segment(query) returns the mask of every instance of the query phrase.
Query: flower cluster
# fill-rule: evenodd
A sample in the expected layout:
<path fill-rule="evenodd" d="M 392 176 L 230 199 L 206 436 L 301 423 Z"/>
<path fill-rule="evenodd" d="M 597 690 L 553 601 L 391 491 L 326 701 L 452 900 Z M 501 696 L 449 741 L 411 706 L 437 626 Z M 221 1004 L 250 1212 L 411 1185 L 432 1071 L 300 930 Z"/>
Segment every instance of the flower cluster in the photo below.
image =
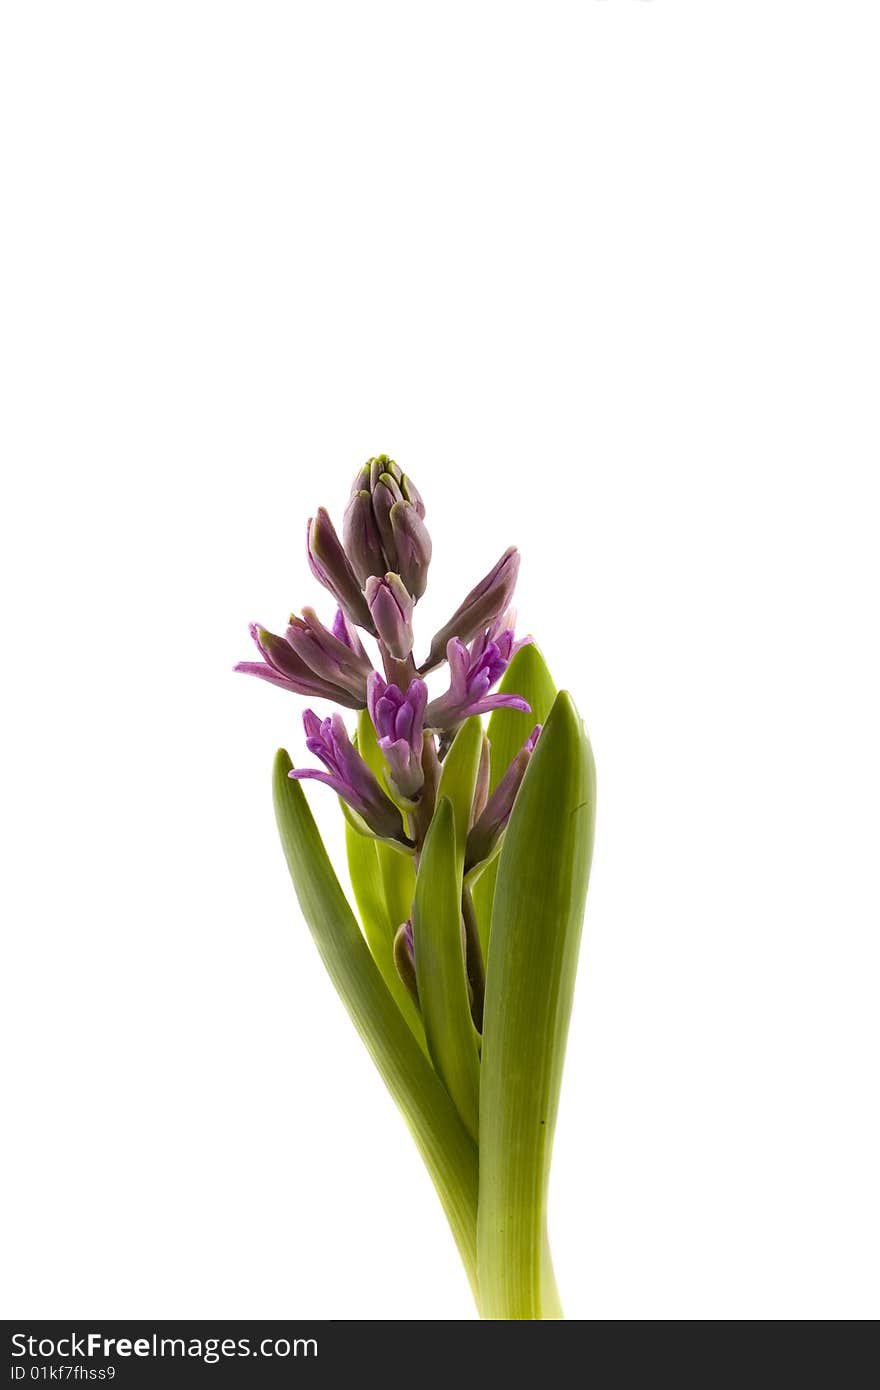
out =
<path fill-rule="evenodd" d="M 310 708 L 303 713 L 307 747 L 325 768 L 295 768 L 290 777 L 323 781 L 339 794 L 359 829 L 417 855 L 432 814 L 438 766 L 463 721 L 499 708 L 530 710 L 521 696 L 493 691 L 518 647 L 510 605 L 519 567 L 519 552 L 510 547 L 434 635 L 420 666 L 414 656 L 414 614 L 426 588 L 432 549 L 421 495 L 395 462 L 383 455 L 370 460 L 356 475 L 339 536 L 327 511 L 321 508 L 308 523 L 307 546 L 311 570 L 338 605 L 330 628 L 324 625 L 311 607 L 291 616 L 285 633 L 279 636 L 254 623 L 250 630 L 262 660 L 241 663 L 235 668 L 302 695 L 322 698 L 345 708 L 367 711 L 385 767 L 377 774 L 353 744 L 339 712 L 321 720 Z M 488 859 L 498 846 L 539 731 L 537 727 L 489 797 L 487 760 L 478 777 L 466 849 L 467 869 Z M 448 688 L 431 699 L 424 677 L 445 663 L 448 667 Z M 382 670 L 375 669 L 357 629 L 374 639 Z"/>

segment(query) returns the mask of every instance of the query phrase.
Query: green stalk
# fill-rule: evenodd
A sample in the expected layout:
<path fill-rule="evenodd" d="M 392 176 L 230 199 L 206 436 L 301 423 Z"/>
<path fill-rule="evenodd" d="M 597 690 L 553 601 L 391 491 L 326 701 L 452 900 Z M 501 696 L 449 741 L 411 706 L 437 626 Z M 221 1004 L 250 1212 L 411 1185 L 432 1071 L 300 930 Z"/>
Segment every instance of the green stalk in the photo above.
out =
<path fill-rule="evenodd" d="M 590 746 L 570 696 L 559 693 L 535 749 L 513 809 L 498 864 L 487 975 L 480 1089 L 480 1165 L 478 1225 L 478 1269 L 482 1317 L 509 1320 L 545 1319 L 562 1317 L 550 1257 L 546 1221 L 549 1169 L 592 848 L 595 808 L 595 770 Z"/>
<path fill-rule="evenodd" d="M 476 1225 L 478 1172 L 477 1151 L 442 1083 L 416 1041 L 381 976 L 333 870 L 300 784 L 287 776 L 293 764 L 285 750 L 278 751 L 273 771 L 273 793 L 280 838 L 301 909 L 332 981 L 410 1129 L 440 1197 L 474 1293 L 478 1299 L 476 1267 Z"/>

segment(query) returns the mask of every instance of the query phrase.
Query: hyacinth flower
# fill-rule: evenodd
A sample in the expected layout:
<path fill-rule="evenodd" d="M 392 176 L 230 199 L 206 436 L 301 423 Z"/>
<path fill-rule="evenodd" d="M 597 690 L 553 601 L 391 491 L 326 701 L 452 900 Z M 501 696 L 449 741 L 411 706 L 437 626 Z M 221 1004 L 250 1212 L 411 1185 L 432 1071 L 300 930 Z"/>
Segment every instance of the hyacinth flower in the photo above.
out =
<path fill-rule="evenodd" d="M 483 634 L 468 648 L 458 637 L 448 641 L 446 657 L 449 669 L 449 687 L 443 695 L 428 704 L 425 714 L 425 721 L 429 728 L 440 730 L 458 727 L 465 719 L 503 708 L 518 709 L 528 714 L 529 706 L 521 696 L 499 692 L 491 693 L 493 687 L 507 668 L 514 644 L 512 632 L 506 631 L 493 641 L 489 632 Z"/>
<path fill-rule="evenodd" d="M 427 702 L 427 685 L 421 680 L 414 677 L 405 693 L 397 686 L 385 682 L 377 672 L 372 672 L 367 685 L 367 706 L 380 751 L 388 767 L 389 780 L 400 799 L 412 800 L 420 795 L 426 779 L 422 762 L 424 746 L 424 719 Z"/>
<path fill-rule="evenodd" d="M 471 870 L 489 861 L 500 842 L 507 825 L 520 786 L 541 730 L 541 725 L 536 725 L 520 751 L 510 764 L 495 789 L 474 812 L 473 822 L 469 830 L 465 848 L 465 869 Z"/>
<path fill-rule="evenodd" d="M 516 547 L 509 547 L 488 573 L 465 598 L 448 621 L 433 637 L 427 659 L 420 668 L 420 673 L 424 675 L 440 664 L 448 650 L 448 641 L 455 639 L 466 644 L 480 632 L 491 627 L 510 605 L 518 574 L 520 558 Z"/>
<path fill-rule="evenodd" d="M 365 587 L 370 577 L 380 578 L 389 573 L 398 574 L 415 602 L 422 597 L 426 587 L 428 567 L 431 559 L 431 540 L 424 522 L 425 510 L 420 494 L 396 463 L 384 455 L 367 463 L 355 478 L 343 523 L 343 543 L 353 568 Z"/>
<path fill-rule="evenodd" d="M 329 785 L 360 819 L 367 831 L 377 837 L 407 845 L 412 844 L 406 835 L 400 810 L 382 790 L 377 780 L 351 743 L 343 720 L 337 713 L 321 721 L 312 710 L 306 710 L 303 715 L 307 749 L 325 765 L 325 772 L 312 768 L 291 770 L 289 775 L 295 779 L 313 779 Z"/>
<path fill-rule="evenodd" d="M 251 674 L 297 694 L 324 698 L 353 709 L 363 708 L 366 703 L 366 683 L 372 667 L 362 648 L 358 651 L 346 646 L 342 640 L 334 638 L 338 649 L 346 648 L 344 658 L 328 648 L 326 639 L 333 636 L 317 620 L 301 622 L 292 617 L 287 633 L 283 638 L 254 623 L 250 625 L 251 635 L 262 657 L 262 662 L 241 662 L 234 668 L 239 672 Z M 319 627 L 324 639 L 316 634 Z"/>
<path fill-rule="evenodd" d="M 272 788 L 281 841 L 300 906 L 329 974 L 407 1123 L 441 1200 L 482 1318 L 504 1320 L 561 1318 L 546 1224 L 550 1158 L 593 843 L 595 772 L 590 744 L 570 696 L 556 688 L 536 644 L 516 639 L 510 607 L 520 562 L 518 550 L 510 547 L 432 637 L 420 667 L 414 655 L 419 601 L 425 592 L 431 553 L 424 501 L 406 473 L 382 454 L 357 471 L 340 534 L 322 507 L 308 524 L 307 553 L 311 571 L 339 606 L 330 629 L 308 607 L 291 619 L 283 637 L 252 626 L 261 659 L 235 668 L 291 692 L 357 712 L 350 730 L 340 712 L 303 712 L 306 751 L 319 765 L 294 766 L 286 750 L 276 756 Z M 301 783 L 319 780 L 337 793 L 342 813 L 354 908 L 347 900 L 319 834 Z"/>
<path fill-rule="evenodd" d="M 389 656 L 396 661 L 407 661 L 412 652 L 413 640 L 412 622 L 415 602 L 399 575 L 390 572 L 381 578 L 371 576 L 366 580 L 365 595 L 376 632 Z"/>

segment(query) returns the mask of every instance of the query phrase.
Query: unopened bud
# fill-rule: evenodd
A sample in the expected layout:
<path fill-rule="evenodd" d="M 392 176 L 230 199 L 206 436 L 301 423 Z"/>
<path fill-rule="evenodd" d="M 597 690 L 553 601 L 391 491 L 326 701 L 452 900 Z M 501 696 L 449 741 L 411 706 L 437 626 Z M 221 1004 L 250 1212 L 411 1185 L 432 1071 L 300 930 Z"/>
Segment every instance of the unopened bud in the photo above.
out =
<path fill-rule="evenodd" d="M 488 859 L 494 851 L 506 827 L 518 792 L 540 733 L 541 726 L 537 725 L 523 747 L 513 760 L 493 793 L 488 799 L 484 809 L 470 830 L 467 838 L 465 858 L 466 867 L 470 868 Z"/>
<path fill-rule="evenodd" d="M 509 606 L 515 588 L 520 558 L 517 549 L 511 546 L 489 572 L 467 596 L 449 620 L 434 636 L 428 656 L 420 670 L 423 675 L 438 665 L 446 655 L 448 642 L 454 638 L 467 645 L 479 632 L 490 627 Z"/>
<path fill-rule="evenodd" d="M 413 929 L 411 920 L 407 920 L 400 927 L 395 935 L 393 946 L 393 960 L 399 976 L 418 1008 L 419 1000 L 415 967 Z"/>
<path fill-rule="evenodd" d="M 369 577 L 366 583 L 366 599 L 375 630 L 391 656 L 398 660 L 404 661 L 412 653 L 413 639 L 412 621 L 414 601 L 398 574 L 388 573 L 383 578 Z"/>
<path fill-rule="evenodd" d="M 333 595 L 352 621 L 366 630 L 375 633 L 374 625 L 357 577 L 339 539 L 329 515 L 324 508 L 319 508 L 314 518 L 309 521 L 307 535 L 307 546 L 310 568 L 315 576 Z"/>
<path fill-rule="evenodd" d="M 399 573 L 408 590 L 416 600 L 424 594 L 431 555 L 431 542 L 423 522 L 425 507 L 418 490 L 396 463 L 384 454 L 367 462 L 357 473 L 343 523 L 343 542 L 355 573 L 364 587 L 369 576 L 380 578 L 388 572 Z"/>

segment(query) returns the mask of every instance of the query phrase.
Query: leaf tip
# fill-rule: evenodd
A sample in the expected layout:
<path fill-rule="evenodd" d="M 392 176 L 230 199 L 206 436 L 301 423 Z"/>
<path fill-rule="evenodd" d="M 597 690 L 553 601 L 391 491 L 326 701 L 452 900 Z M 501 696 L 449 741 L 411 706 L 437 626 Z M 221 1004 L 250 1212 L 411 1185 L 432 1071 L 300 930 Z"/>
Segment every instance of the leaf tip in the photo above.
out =
<path fill-rule="evenodd" d="M 281 748 L 276 751 L 273 766 L 273 770 L 276 776 L 282 776 L 286 777 L 293 768 L 293 763 L 286 749 Z"/>

